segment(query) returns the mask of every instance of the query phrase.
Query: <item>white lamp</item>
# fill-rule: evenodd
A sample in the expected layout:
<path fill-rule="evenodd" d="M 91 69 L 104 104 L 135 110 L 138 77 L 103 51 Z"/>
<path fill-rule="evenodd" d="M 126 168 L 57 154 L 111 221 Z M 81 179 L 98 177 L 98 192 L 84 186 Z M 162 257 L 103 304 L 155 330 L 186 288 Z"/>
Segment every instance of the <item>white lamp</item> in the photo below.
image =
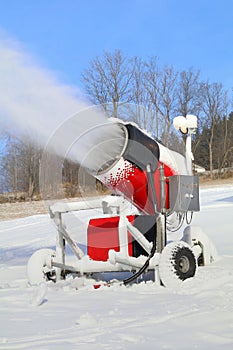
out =
<path fill-rule="evenodd" d="M 183 134 L 187 134 L 189 129 L 196 129 L 197 127 L 197 117 L 193 115 L 187 115 L 186 117 L 182 116 L 178 116 L 174 118 L 173 123 L 174 126 L 176 130 L 180 130 Z"/>

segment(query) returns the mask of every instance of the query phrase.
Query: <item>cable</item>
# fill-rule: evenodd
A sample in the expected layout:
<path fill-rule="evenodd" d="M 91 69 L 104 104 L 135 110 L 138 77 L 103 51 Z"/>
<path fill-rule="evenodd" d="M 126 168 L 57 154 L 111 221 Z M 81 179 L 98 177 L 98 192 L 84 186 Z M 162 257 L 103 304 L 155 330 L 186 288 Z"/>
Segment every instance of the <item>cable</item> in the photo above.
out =
<path fill-rule="evenodd" d="M 186 222 L 189 226 L 191 224 L 193 216 L 193 212 L 191 212 L 189 221 L 187 216 L 188 214 L 188 212 L 186 212 Z"/>
<path fill-rule="evenodd" d="M 140 276 L 146 270 L 149 265 L 150 260 L 153 256 L 155 253 L 156 248 L 155 235 L 154 237 L 153 246 L 151 252 L 148 257 L 144 265 L 132 276 L 127 279 L 123 280 L 123 284 L 126 285 L 132 282 Z"/>
<path fill-rule="evenodd" d="M 179 221 L 177 226 L 175 227 L 174 225 L 173 227 L 171 223 L 170 226 L 171 224 L 171 228 L 167 227 L 170 232 L 175 232 L 181 228 L 184 222 L 185 214 L 181 214 L 179 212 L 179 214 L 177 213 L 178 218 L 179 216 L 178 221 Z M 168 224 L 169 226 L 169 221 Z"/>

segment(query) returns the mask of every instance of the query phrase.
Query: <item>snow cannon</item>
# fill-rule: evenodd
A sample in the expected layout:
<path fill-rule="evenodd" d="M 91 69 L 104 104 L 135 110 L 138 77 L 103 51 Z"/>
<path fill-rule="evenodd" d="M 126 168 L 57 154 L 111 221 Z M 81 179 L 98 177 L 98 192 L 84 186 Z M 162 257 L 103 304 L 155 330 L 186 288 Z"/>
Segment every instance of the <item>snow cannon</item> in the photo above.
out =
<path fill-rule="evenodd" d="M 198 177 L 193 175 L 192 168 L 193 155 L 191 149 L 191 139 L 197 128 L 197 120 L 196 116 L 190 116 L 174 118 L 174 127 L 186 136 L 186 150 L 184 155 L 171 150 L 158 140 L 152 138 L 135 124 L 114 120 L 106 126 L 102 126 L 98 137 L 100 141 L 89 151 L 85 169 L 112 191 L 112 195 L 100 196 L 75 202 L 56 203 L 50 206 L 50 215 L 57 227 L 56 250 L 43 249 L 33 254 L 28 263 L 28 276 L 30 284 L 38 284 L 45 280 L 55 282 L 63 279 L 69 274 L 90 281 L 94 287 L 103 286 L 109 286 L 115 283 L 128 284 L 136 282 L 151 280 L 160 285 L 173 288 L 179 286 L 187 279 L 194 277 L 198 266 L 206 265 L 215 260 L 217 255 L 213 244 L 200 228 L 190 226 L 192 219 L 193 213 L 200 211 Z M 174 241 L 167 235 L 172 232 L 180 230 L 186 222 L 181 239 Z M 72 219 L 69 226 L 70 212 L 76 212 L 75 216 L 79 218 L 75 231 Z M 75 263 L 66 250 L 67 244 L 77 259 Z M 112 133 L 113 137 L 105 137 L 105 127 Z M 80 221 L 85 217 L 85 225 L 80 225 Z M 80 241 L 80 237 L 85 237 L 84 241 Z M 87 212 L 90 216 L 87 220 Z"/>
<path fill-rule="evenodd" d="M 195 211 L 199 210 L 198 185 L 198 179 L 192 175 L 191 149 L 185 158 L 180 154 L 169 149 L 157 140 L 152 139 L 149 135 L 134 124 L 130 123 L 121 123 L 116 123 L 121 131 L 121 137 L 125 139 L 122 143 L 122 148 L 118 154 L 107 162 L 103 164 L 94 176 L 115 193 L 123 196 L 136 206 L 143 214 L 150 215 L 155 215 L 162 212 L 171 212 L 179 210 L 184 211 L 190 210 Z M 182 198 L 182 186 L 186 187 L 185 197 Z M 195 196 L 192 192 L 196 190 Z"/>

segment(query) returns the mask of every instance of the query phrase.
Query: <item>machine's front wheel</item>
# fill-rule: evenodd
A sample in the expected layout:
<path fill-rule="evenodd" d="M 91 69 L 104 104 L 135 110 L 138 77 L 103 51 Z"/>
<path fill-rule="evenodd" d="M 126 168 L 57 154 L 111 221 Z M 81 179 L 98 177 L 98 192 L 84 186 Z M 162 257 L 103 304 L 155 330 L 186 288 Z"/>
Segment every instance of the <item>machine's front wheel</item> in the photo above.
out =
<path fill-rule="evenodd" d="M 41 283 L 50 280 L 56 281 L 56 276 L 55 269 L 47 267 L 48 260 L 50 260 L 55 256 L 55 252 L 51 249 L 41 249 L 37 251 L 30 257 L 30 258 L 27 265 L 27 272 L 28 280 L 31 285 L 37 285 Z"/>
<path fill-rule="evenodd" d="M 197 265 L 195 257 L 192 251 L 190 246 L 184 242 L 180 241 L 178 242 L 174 242 L 167 245 L 162 251 L 159 266 L 159 272 L 160 278 L 164 286 L 170 287 L 172 288 L 177 286 L 181 284 L 185 280 L 194 276 L 196 271 L 196 267 Z"/>

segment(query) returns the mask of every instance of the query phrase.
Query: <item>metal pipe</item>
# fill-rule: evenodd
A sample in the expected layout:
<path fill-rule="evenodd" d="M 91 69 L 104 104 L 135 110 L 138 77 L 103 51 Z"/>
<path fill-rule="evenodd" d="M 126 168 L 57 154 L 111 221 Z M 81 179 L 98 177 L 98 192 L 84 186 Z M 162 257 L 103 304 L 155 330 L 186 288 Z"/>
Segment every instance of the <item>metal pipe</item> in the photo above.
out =
<path fill-rule="evenodd" d="M 129 231 L 135 240 L 142 246 L 145 251 L 149 254 L 151 253 L 152 246 L 153 246 L 152 242 L 149 242 L 141 232 L 129 222 L 127 218 L 125 218 L 126 222 L 126 226 Z"/>
<path fill-rule="evenodd" d="M 160 202 L 161 210 L 160 208 L 161 213 L 165 213 L 166 211 L 166 206 L 165 202 L 166 198 L 165 191 L 165 181 L 166 179 L 164 175 L 164 166 L 162 163 L 159 168 L 160 174 Z"/>

